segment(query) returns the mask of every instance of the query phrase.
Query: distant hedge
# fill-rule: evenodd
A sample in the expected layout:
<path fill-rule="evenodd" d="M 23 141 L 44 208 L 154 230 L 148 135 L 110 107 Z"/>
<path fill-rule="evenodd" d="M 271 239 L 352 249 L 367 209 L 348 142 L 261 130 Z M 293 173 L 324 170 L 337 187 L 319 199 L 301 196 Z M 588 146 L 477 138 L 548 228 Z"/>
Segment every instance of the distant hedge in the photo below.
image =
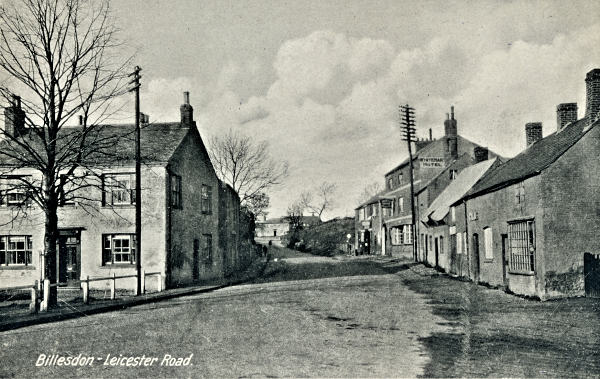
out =
<path fill-rule="evenodd" d="M 354 231 L 354 218 L 341 218 L 331 220 L 308 228 L 290 232 L 284 239 L 288 247 L 298 250 L 308 252 L 312 254 L 324 256 L 332 256 L 338 254 L 344 254 L 348 253 L 348 243 L 353 245 Z M 349 233 L 351 237 L 349 241 L 347 237 Z"/>

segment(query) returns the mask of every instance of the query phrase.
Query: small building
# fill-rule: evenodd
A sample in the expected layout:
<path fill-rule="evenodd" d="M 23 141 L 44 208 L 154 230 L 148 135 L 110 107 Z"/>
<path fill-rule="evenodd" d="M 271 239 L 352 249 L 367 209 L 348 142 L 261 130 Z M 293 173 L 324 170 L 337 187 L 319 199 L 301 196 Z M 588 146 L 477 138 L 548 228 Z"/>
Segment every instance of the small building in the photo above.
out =
<path fill-rule="evenodd" d="M 283 239 L 291 230 L 290 218 L 286 216 L 284 217 L 266 219 L 266 217 L 262 220 L 256 222 L 255 237 L 255 242 L 265 245 L 273 245 L 283 247 L 284 245 Z M 316 216 L 301 216 L 300 222 L 302 227 L 306 228 L 321 223 L 320 218 Z"/>
<path fill-rule="evenodd" d="M 529 123 L 525 126 L 527 145 L 525 150 L 496 169 L 487 173 L 467 194 L 461 201 L 462 211 L 466 216 L 464 230 L 469 259 L 468 275 L 473 281 L 506 288 L 514 293 L 545 299 L 559 297 L 584 295 L 587 285 L 585 255 L 600 253 L 600 241 L 597 234 L 600 229 L 600 176 L 600 164 L 597 158 L 600 152 L 600 69 L 594 69 L 586 75 L 587 104 L 584 118 L 577 120 L 577 105 L 573 103 L 560 104 L 557 108 L 557 130 L 542 139 L 542 123 Z"/>
<path fill-rule="evenodd" d="M 167 123 L 144 123 L 141 128 L 141 143 L 142 171 L 141 176 L 142 240 L 141 265 L 145 272 L 157 272 L 161 275 L 162 288 L 188 285 L 196 282 L 217 279 L 238 268 L 245 262 L 239 249 L 239 198 L 232 189 L 218 180 L 193 117 L 193 109 L 185 92 L 180 121 Z M 74 173 L 61 175 L 61 180 L 85 180 L 93 185 L 72 188 L 74 201 L 64 197 L 58 211 L 57 283 L 79 287 L 80 279 L 132 275 L 136 275 L 135 228 L 135 176 L 134 125 L 102 125 L 92 129 L 88 138 L 107 140 L 104 149 L 86 156 Z M 41 173 L 30 167 L 16 167 L 9 154 L 0 153 L 1 181 L 4 189 L 0 198 L 0 282 L 5 286 L 28 285 L 44 277 L 44 213 L 34 202 L 30 202 L 28 194 L 7 185 L 12 181 L 24 178 L 41 178 Z M 17 115 L 22 111 L 17 101 L 5 110 L 6 120 L 5 133 L 19 132 L 21 138 L 35 139 L 36 135 L 26 129 Z M 118 280 L 118 288 L 135 289 L 136 278 Z M 109 280 L 91 282 L 91 288 L 108 288 Z M 82 126 L 64 127 L 63 134 L 79 132 Z M 157 279 L 145 282 L 148 289 L 158 286 Z M 2 149 L 12 148 L 3 140 Z"/>

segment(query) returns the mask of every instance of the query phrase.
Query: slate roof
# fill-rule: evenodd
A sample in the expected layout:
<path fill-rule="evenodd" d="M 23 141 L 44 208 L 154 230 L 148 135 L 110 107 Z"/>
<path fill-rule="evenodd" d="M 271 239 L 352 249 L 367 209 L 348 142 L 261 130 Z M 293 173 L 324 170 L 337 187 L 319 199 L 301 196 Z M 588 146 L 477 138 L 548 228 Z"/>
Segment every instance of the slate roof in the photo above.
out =
<path fill-rule="evenodd" d="M 289 223 L 288 217 L 284 216 L 283 217 L 273 218 L 268 219 L 263 221 L 258 221 L 255 223 L 260 224 L 285 224 Z M 302 216 L 302 219 L 303 223 L 312 224 L 316 224 L 320 223 L 320 220 L 318 216 Z"/>
<path fill-rule="evenodd" d="M 494 164 L 498 162 L 498 158 L 493 158 L 465 168 L 459 174 L 440 194 L 427 209 L 421 219 L 422 222 L 426 223 L 430 221 L 437 222 L 441 221 L 448 214 L 450 206 L 464 196 L 477 182 Z"/>
<path fill-rule="evenodd" d="M 121 125 L 100 125 L 93 128 L 86 137 L 86 143 L 81 151 L 83 152 L 83 163 L 89 165 L 126 165 L 135 163 L 135 125 L 131 124 Z M 166 163 L 172 156 L 191 128 L 183 125 L 179 121 L 170 123 L 154 123 L 146 125 L 142 125 L 140 146 L 142 162 L 146 164 L 153 163 Z M 73 148 L 64 148 L 81 136 L 82 126 L 76 126 L 62 128 L 57 140 L 58 150 L 68 151 L 74 155 L 78 150 L 79 145 L 78 140 L 73 144 Z M 18 161 L 13 155 L 20 150 L 14 143 L 4 139 L 0 144 L 0 165 L 16 165 Z M 21 137 L 29 146 L 33 146 L 38 153 L 45 156 L 41 139 L 31 130 L 29 133 Z M 12 152 L 3 154 L 3 150 Z"/>
<path fill-rule="evenodd" d="M 585 135 L 590 129 L 600 124 L 600 120 L 596 120 L 593 124 L 588 126 L 588 120 L 584 118 L 568 125 L 558 132 L 556 132 L 536 142 L 519 154 L 484 176 L 464 197 L 466 199 L 474 197 L 503 188 L 532 176 L 537 175 L 554 162 Z"/>

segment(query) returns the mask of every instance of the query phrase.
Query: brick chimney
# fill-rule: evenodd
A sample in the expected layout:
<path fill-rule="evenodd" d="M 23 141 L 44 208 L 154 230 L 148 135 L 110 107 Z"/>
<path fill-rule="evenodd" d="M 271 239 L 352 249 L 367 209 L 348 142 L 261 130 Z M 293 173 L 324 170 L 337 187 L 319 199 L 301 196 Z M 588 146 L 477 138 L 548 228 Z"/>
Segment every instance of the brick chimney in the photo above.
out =
<path fill-rule="evenodd" d="M 532 145 L 534 143 L 543 138 L 542 135 L 542 123 L 540 122 L 529 122 L 531 123 L 526 123 L 525 130 L 526 128 L 526 146 L 528 147 Z"/>
<path fill-rule="evenodd" d="M 458 158 L 457 133 L 457 122 L 454 117 L 454 106 L 451 106 L 451 113 L 446 115 L 447 117 L 444 123 L 445 135 L 446 144 L 445 149 L 445 155 L 448 160 L 453 160 Z"/>
<path fill-rule="evenodd" d="M 186 125 L 187 126 L 192 125 L 194 121 L 193 116 L 193 108 L 189 103 L 189 93 L 190 92 L 186 91 L 182 94 L 184 94 L 184 103 L 180 106 L 181 120 L 182 125 Z"/>
<path fill-rule="evenodd" d="M 25 134 L 25 113 L 21 107 L 21 99 L 18 95 L 13 95 L 11 103 L 8 107 L 5 107 L 4 116 L 5 114 L 5 122 L 4 133 L 11 136 L 16 137 Z"/>
<path fill-rule="evenodd" d="M 587 73 L 585 81 L 586 83 L 586 110 L 585 117 L 589 122 L 593 122 L 599 116 L 600 108 L 600 69 L 596 68 Z"/>
<path fill-rule="evenodd" d="M 577 121 L 577 117 L 578 109 L 577 103 L 562 103 L 557 106 L 557 131 L 561 130 L 569 123 Z"/>
<path fill-rule="evenodd" d="M 474 149 L 474 153 L 475 163 L 477 163 L 488 160 L 488 152 L 489 154 L 488 148 L 479 146 L 475 146 Z"/>

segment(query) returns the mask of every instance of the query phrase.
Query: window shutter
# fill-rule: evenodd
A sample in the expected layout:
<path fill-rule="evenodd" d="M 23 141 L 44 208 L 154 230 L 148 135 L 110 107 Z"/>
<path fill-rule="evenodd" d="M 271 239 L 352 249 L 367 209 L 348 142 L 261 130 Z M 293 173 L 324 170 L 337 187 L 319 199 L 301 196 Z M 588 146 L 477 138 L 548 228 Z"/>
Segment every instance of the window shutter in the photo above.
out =
<path fill-rule="evenodd" d="M 102 265 L 104 265 L 108 262 L 112 262 L 111 249 L 111 244 L 110 235 L 103 235 L 102 246 Z"/>

